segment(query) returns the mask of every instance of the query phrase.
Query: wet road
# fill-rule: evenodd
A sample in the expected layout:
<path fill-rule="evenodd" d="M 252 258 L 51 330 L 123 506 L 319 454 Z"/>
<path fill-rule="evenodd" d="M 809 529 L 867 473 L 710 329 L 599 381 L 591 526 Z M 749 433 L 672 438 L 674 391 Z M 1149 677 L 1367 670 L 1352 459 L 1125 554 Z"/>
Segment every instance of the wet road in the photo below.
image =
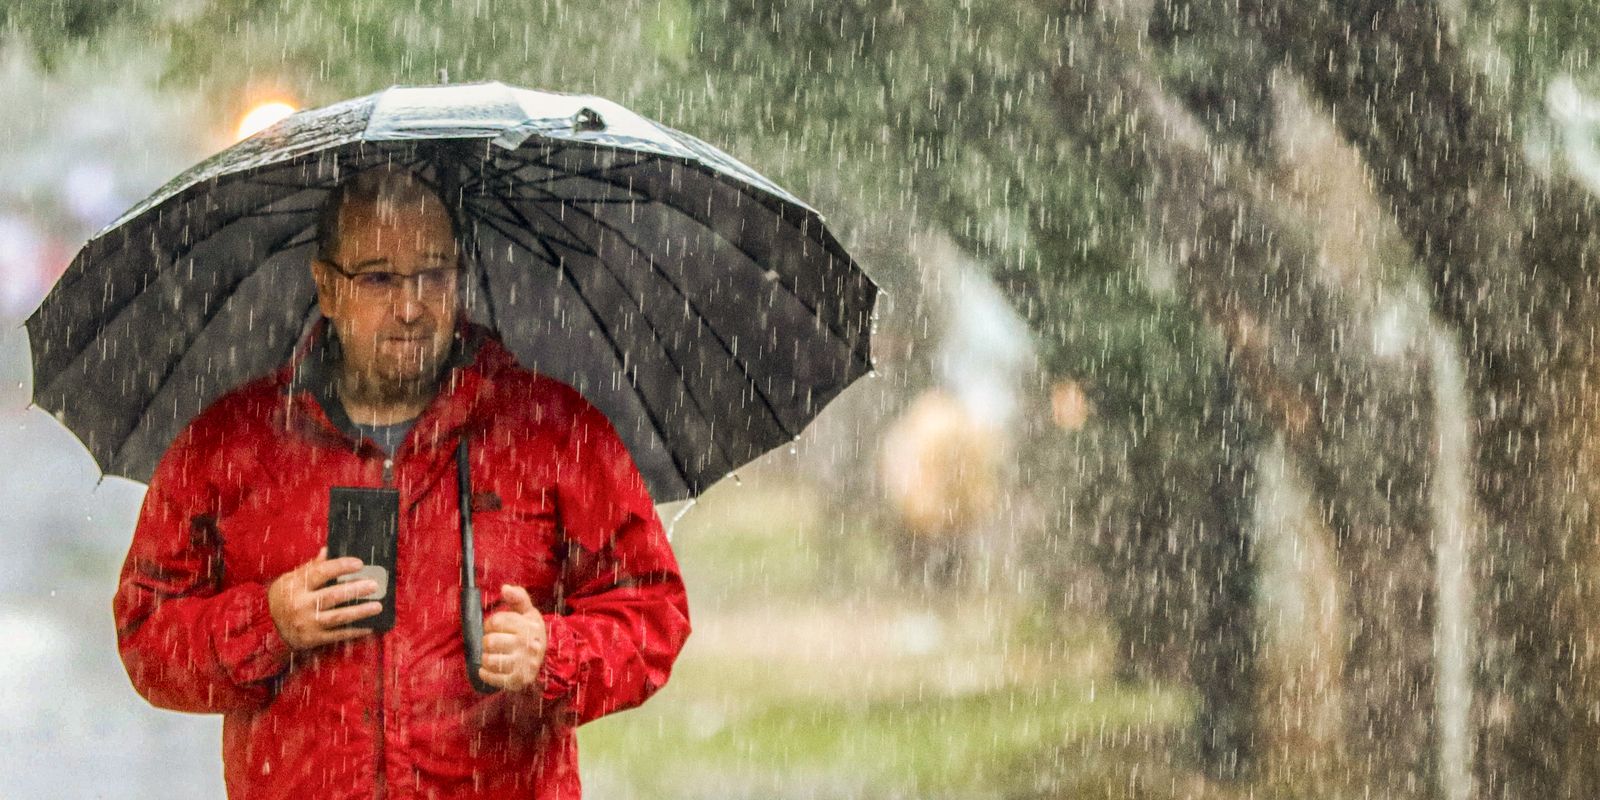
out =
<path fill-rule="evenodd" d="M 89 456 L 72 435 L 41 411 L 26 411 L 26 337 L 14 322 L 0 326 L 0 536 L 7 550 L 0 562 L 0 724 L 0 798 L 127 798 L 131 797 L 222 798 L 219 716 L 178 714 L 152 708 L 132 690 L 117 655 L 110 605 L 120 564 L 143 493 L 142 485 L 115 478 L 101 481 Z"/>

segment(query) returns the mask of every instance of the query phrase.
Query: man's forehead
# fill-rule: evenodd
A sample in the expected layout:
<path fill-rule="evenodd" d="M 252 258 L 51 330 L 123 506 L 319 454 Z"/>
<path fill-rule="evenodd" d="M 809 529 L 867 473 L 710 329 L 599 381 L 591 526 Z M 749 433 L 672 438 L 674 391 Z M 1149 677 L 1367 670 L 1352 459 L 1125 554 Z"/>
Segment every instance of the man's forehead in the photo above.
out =
<path fill-rule="evenodd" d="M 452 255 L 456 249 L 452 225 L 448 213 L 436 198 L 420 197 L 398 202 L 352 198 L 339 210 L 339 241 L 342 246 L 357 242 L 372 244 L 389 242 L 402 243 L 407 239 L 428 251 L 437 251 L 447 256 Z"/>
<path fill-rule="evenodd" d="M 376 197 L 350 196 L 345 198 L 340 208 L 341 224 L 356 220 L 391 222 L 402 219 L 413 221 L 419 217 L 435 217 L 448 224 L 448 214 L 442 201 L 429 190 L 420 185 L 406 191 L 385 193 Z"/>

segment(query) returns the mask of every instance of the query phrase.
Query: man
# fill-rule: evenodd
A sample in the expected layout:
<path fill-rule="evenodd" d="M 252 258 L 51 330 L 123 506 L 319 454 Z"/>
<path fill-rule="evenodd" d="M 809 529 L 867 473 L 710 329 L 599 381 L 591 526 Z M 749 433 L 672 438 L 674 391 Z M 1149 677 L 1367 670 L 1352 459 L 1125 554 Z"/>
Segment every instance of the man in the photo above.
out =
<path fill-rule="evenodd" d="M 410 172 L 382 167 L 359 175 L 335 191 L 325 207 L 312 271 L 323 317 L 284 366 L 225 395 L 189 424 L 162 459 L 149 486 L 114 602 L 120 650 L 134 687 L 163 709 L 224 714 L 224 772 L 230 798 L 577 798 L 575 725 L 643 702 L 664 683 L 690 629 L 680 573 L 639 472 L 608 420 L 571 387 L 520 367 L 496 337 L 458 313 L 462 263 L 451 218 L 440 199 Z M 401 498 L 395 575 L 387 587 L 365 577 L 358 559 L 326 557 L 330 487 L 396 487 Z M 476 573 L 485 601 L 482 679 L 499 691 L 479 694 L 466 676 L 459 605 L 462 561 L 454 455 L 462 437 L 469 442 Z M 350 624 L 375 613 L 393 602 L 394 628 L 378 635 Z M 346 604 L 381 591 L 381 599 Z"/>

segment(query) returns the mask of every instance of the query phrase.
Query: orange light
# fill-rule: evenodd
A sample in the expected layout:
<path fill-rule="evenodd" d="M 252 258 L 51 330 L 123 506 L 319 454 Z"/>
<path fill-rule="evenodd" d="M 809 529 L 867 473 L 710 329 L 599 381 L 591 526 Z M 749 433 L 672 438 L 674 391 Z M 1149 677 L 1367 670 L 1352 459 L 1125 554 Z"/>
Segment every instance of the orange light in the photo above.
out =
<path fill-rule="evenodd" d="M 236 133 L 236 140 L 241 140 L 250 136 L 293 114 L 298 109 L 287 103 L 279 101 L 269 101 L 257 105 L 244 115 L 239 124 Z"/>

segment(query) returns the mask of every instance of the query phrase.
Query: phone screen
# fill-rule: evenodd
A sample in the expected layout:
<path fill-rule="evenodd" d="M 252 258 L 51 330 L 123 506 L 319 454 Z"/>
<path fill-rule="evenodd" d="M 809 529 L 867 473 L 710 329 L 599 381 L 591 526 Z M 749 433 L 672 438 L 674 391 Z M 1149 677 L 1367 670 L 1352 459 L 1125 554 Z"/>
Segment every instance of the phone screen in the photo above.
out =
<path fill-rule="evenodd" d="M 359 572 L 340 577 L 339 581 L 356 580 L 365 577 L 372 578 L 378 585 L 377 591 L 345 605 L 377 600 L 383 603 L 383 609 L 379 614 L 351 623 L 355 627 L 368 628 L 381 632 L 389 630 L 394 624 L 393 583 L 395 568 L 399 507 L 398 489 L 388 488 L 331 487 L 329 505 L 328 558 L 351 556 L 359 558 L 365 566 Z"/>

